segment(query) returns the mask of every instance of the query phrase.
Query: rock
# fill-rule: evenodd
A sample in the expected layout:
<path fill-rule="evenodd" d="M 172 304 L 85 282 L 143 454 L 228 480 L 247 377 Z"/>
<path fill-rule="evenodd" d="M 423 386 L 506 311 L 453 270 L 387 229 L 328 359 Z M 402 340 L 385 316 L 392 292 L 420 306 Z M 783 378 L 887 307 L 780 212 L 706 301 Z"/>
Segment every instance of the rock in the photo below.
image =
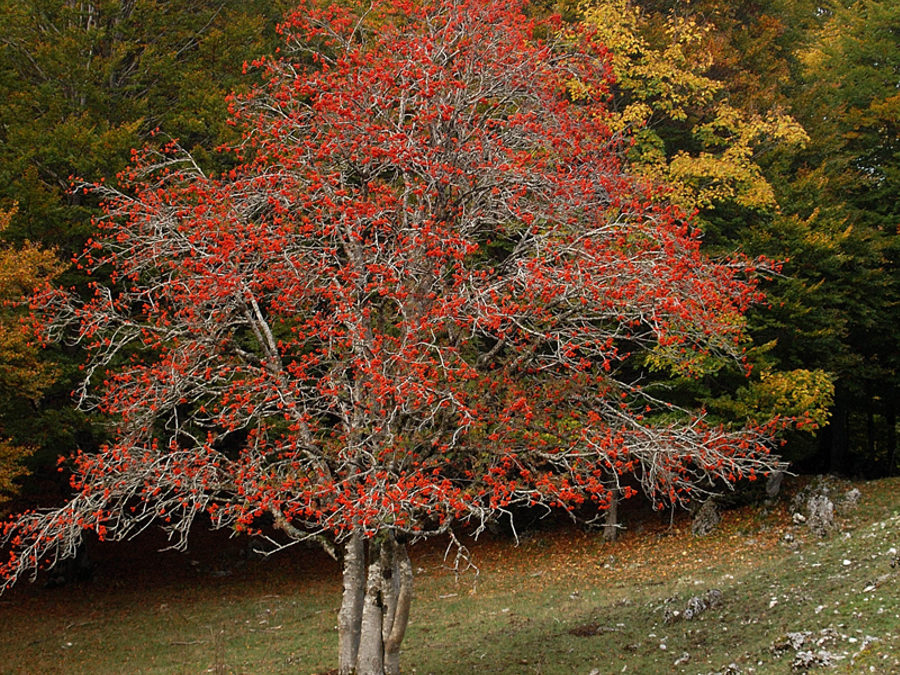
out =
<path fill-rule="evenodd" d="M 829 668 L 835 666 L 835 655 L 825 650 L 811 651 L 801 651 L 797 652 L 791 664 L 792 670 L 805 672 L 812 668 L 822 667 L 823 668 Z"/>
<path fill-rule="evenodd" d="M 819 494 L 811 497 L 807 504 L 807 509 L 808 513 L 807 524 L 811 532 L 823 538 L 829 535 L 835 529 L 834 514 L 834 504 L 826 494 Z"/>
<path fill-rule="evenodd" d="M 709 609 L 714 608 L 721 604 L 722 599 L 723 595 L 721 590 L 713 588 L 708 590 L 705 595 L 705 599 Z"/>
<path fill-rule="evenodd" d="M 784 471 L 774 471 L 769 476 L 766 482 L 765 488 L 766 494 L 769 499 L 775 499 L 780 493 L 785 474 Z"/>
<path fill-rule="evenodd" d="M 846 653 L 825 650 L 825 645 L 833 645 L 842 639 L 854 642 L 856 638 L 841 634 L 832 628 L 826 627 L 815 633 L 808 631 L 789 632 L 781 639 L 771 645 L 771 650 L 776 656 L 780 656 L 789 651 L 794 651 L 794 656 L 791 663 L 792 670 L 806 672 L 814 668 L 827 668 L 834 667 L 838 661 L 846 657 Z"/>
<path fill-rule="evenodd" d="M 840 505 L 841 511 L 845 513 L 858 507 L 861 493 L 857 488 L 853 488 L 845 493 Z"/>
<path fill-rule="evenodd" d="M 664 623 L 671 624 L 683 619 L 688 621 L 696 619 L 701 614 L 709 609 L 714 608 L 720 605 L 722 601 L 722 594 L 721 590 L 713 588 L 706 591 L 703 595 L 691 597 L 686 604 L 685 609 L 681 611 L 666 608 L 664 612 Z"/>
<path fill-rule="evenodd" d="M 718 507 L 713 498 L 710 498 L 699 508 L 694 517 L 692 524 L 692 533 L 696 536 L 705 536 L 709 534 L 714 530 L 721 520 L 721 516 Z"/>
<path fill-rule="evenodd" d="M 689 620 L 698 616 L 708 608 L 708 606 L 704 599 L 698 596 L 694 596 L 688 601 L 687 606 L 684 612 L 684 617 Z"/>
<path fill-rule="evenodd" d="M 802 649 L 805 643 L 811 639 L 813 635 L 811 631 L 797 631 L 793 632 L 789 632 L 780 640 L 772 644 L 771 649 L 776 655 L 782 655 L 786 650 L 798 651 Z"/>

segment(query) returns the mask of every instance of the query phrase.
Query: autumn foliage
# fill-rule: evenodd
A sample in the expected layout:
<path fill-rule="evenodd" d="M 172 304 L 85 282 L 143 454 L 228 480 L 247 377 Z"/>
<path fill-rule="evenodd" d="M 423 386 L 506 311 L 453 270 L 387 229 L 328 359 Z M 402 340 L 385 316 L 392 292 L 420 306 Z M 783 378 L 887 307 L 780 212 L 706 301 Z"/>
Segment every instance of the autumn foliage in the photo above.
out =
<path fill-rule="evenodd" d="M 357 627 L 352 666 L 342 654 L 342 671 L 378 672 L 365 654 L 368 619 L 375 610 L 388 664 L 402 640 L 404 592 L 383 570 L 404 563 L 406 542 L 466 523 L 476 529 L 517 505 L 604 509 L 613 490 L 643 491 L 656 503 L 678 502 L 778 466 L 767 445 L 771 427 L 726 430 L 643 392 L 630 355 L 646 351 L 689 374 L 706 357 L 740 358 L 743 311 L 760 297 L 746 262 L 709 260 L 685 216 L 621 167 L 628 139 L 610 129 L 607 107 L 611 68 L 605 50 L 585 34 L 540 42 L 518 3 L 462 0 L 416 3 L 397 0 L 376 5 L 361 18 L 339 7 L 304 7 L 288 17 L 282 29 L 290 49 L 281 58 L 258 61 L 266 85 L 232 101 L 232 121 L 243 133 L 237 170 L 208 176 L 176 146 L 140 153 L 116 187 L 98 185 L 107 211 L 80 262 L 86 270 L 112 274 L 85 302 L 67 291 L 48 289 L 34 300 L 48 339 L 77 341 L 89 351 L 80 403 L 113 419 L 112 442 L 99 453 L 78 455 L 72 502 L 52 512 L 24 514 L 4 528 L 14 552 L 2 569 L 6 586 L 27 570 L 72 553 L 85 528 L 104 538 L 126 538 L 157 521 L 180 547 L 198 517 L 218 528 L 266 532 L 284 544 L 313 537 L 345 546 L 344 618 Z M 347 567 L 368 541 L 368 585 Z"/>
<path fill-rule="evenodd" d="M 42 360 L 29 332 L 22 323 L 22 297 L 61 271 L 61 264 L 53 252 L 26 241 L 20 246 L 7 245 L 0 248 L 0 504 L 17 491 L 17 480 L 27 473 L 24 461 L 31 453 L 33 448 L 16 440 L 10 428 L 11 418 L 33 409 L 44 391 L 53 381 L 55 374 L 53 366 Z M 0 233 L 4 233 L 18 210 L 15 206 L 7 210 L 0 209 Z"/>

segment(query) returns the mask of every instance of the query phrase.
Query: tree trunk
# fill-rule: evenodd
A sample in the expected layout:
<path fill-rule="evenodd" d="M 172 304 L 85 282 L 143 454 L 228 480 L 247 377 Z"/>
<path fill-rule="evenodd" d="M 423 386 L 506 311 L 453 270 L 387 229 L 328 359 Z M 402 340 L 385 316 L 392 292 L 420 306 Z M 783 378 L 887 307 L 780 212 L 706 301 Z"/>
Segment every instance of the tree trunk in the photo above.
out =
<path fill-rule="evenodd" d="M 355 671 L 360 641 L 360 629 L 364 597 L 365 577 L 365 551 L 363 538 L 360 533 L 355 533 L 345 542 L 343 565 L 343 589 L 342 602 L 338 617 L 339 635 L 339 675 L 351 675 Z"/>
<path fill-rule="evenodd" d="M 847 458 L 849 453 L 848 406 L 842 391 L 838 389 L 835 394 L 831 420 L 829 426 L 829 432 L 828 439 L 830 443 L 828 449 L 828 470 L 834 474 L 841 474 L 845 472 L 848 464 Z"/>
<path fill-rule="evenodd" d="M 618 516 L 619 491 L 618 488 L 611 490 L 610 503 L 604 515 L 603 540 L 609 542 L 614 542 L 617 538 L 619 529 Z"/>
<path fill-rule="evenodd" d="M 390 622 L 385 622 L 384 638 L 385 660 L 385 675 L 399 675 L 399 652 L 408 622 L 412 598 L 413 580 L 412 566 L 405 545 L 393 540 L 392 544 L 393 552 L 392 568 L 393 582 L 392 587 L 396 593 L 392 597 Z"/>
<path fill-rule="evenodd" d="M 895 475 L 897 452 L 897 434 L 896 427 L 897 423 L 896 408 L 896 388 L 892 386 L 888 390 L 888 394 L 885 403 L 885 416 L 887 431 L 888 467 L 887 475 L 891 476 Z"/>
<path fill-rule="evenodd" d="M 408 622 L 412 596 L 413 572 L 405 545 L 397 541 L 392 533 L 369 539 L 364 545 L 362 536 L 356 534 L 346 543 L 343 572 L 343 599 L 339 617 L 339 671 L 341 675 L 395 675 L 399 673 L 399 652 Z"/>
<path fill-rule="evenodd" d="M 382 626 L 384 618 L 382 591 L 382 585 L 383 579 L 381 561 L 377 544 L 370 540 L 368 547 L 368 569 L 360 630 L 360 642 L 357 667 L 357 675 L 384 675 L 384 650 L 382 632 Z"/>

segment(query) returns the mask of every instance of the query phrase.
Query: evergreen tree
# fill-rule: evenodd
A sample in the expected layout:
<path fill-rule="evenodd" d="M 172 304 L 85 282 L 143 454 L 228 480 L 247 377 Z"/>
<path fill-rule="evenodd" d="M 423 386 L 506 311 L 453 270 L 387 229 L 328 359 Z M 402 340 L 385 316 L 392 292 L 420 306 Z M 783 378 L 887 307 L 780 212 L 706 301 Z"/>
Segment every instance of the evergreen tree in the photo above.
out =
<path fill-rule="evenodd" d="M 91 233 L 90 218 L 94 205 L 81 194 L 69 193 L 72 174 L 91 179 L 111 178 L 127 164 L 131 148 L 142 146 L 156 128 L 190 148 L 212 147 L 232 137 L 225 123 L 225 94 L 246 81 L 242 74 L 242 62 L 274 48 L 275 24 L 290 3 L 282 1 L 193 0 L 176 3 L 149 0 L 0 0 L 0 181 L 0 201 L 19 203 L 20 212 L 8 235 L 16 239 L 30 238 L 75 253 Z"/>
<path fill-rule="evenodd" d="M 784 194 L 800 217 L 807 219 L 824 256 L 803 272 L 810 283 L 821 284 L 823 310 L 840 329 L 840 343 L 819 356 L 838 377 L 836 403 L 830 433 L 822 437 L 829 468 L 841 471 L 892 473 L 896 467 L 896 429 L 898 288 L 897 267 L 900 179 L 900 96 L 896 87 L 900 77 L 900 7 L 891 1 L 861 0 L 845 6 L 835 2 L 827 6 L 827 18 L 811 45 L 800 52 L 804 75 L 793 109 L 812 137 L 807 149 L 788 166 L 794 177 Z"/>

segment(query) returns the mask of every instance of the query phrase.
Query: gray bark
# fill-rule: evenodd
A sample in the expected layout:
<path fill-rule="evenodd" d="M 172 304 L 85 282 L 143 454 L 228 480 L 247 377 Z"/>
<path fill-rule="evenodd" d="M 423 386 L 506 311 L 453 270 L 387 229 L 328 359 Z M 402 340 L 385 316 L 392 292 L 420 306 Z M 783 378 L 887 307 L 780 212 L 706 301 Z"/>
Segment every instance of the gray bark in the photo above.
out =
<path fill-rule="evenodd" d="M 393 553 L 392 558 L 392 587 L 397 591 L 392 600 L 392 613 L 389 624 L 385 622 L 386 631 L 384 631 L 385 671 L 386 675 L 396 675 L 400 672 L 399 667 L 399 651 L 408 623 L 413 591 L 413 575 L 412 566 L 405 545 L 396 542 L 392 542 Z"/>
<path fill-rule="evenodd" d="M 381 590 L 383 607 L 382 638 L 385 644 L 390 634 L 397 604 L 399 589 L 399 579 L 395 572 L 395 543 L 391 540 L 383 544 L 380 551 L 382 578 L 382 586 Z"/>
<path fill-rule="evenodd" d="M 354 533 L 344 546 L 343 574 L 343 589 L 342 602 L 338 617 L 339 635 L 339 675 L 350 675 L 355 672 L 360 641 L 360 632 L 365 586 L 365 553 L 363 537 L 358 533 Z"/>
<path fill-rule="evenodd" d="M 619 489 L 613 489 L 610 498 L 610 504 L 604 515 L 603 540 L 611 543 L 617 539 L 619 528 L 618 517 Z"/>
<path fill-rule="evenodd" d="M 400 649 L 408 623 L 413 591 L 413 571 L 406 547 L 389 535 L 380 540 L 371 539 L 364 543 L 363 536 L 356 534 L 345 545 L 343 580 L 343 597 L 339 618 L 339 675 L 398 675 L 400 671 L 399 660 Z"/>
<path fill-rule="evenodd" d="M 384 615 L 382 593 L 383 576 L 379 552 L 373 551 L 374 545 L 370 540 L 369 547 L 368 574 L 366 580 L 366 584 L 360 629 L 360 641 L 357 666 L 357 675 L 384 675 L 384 648 L 382 630 Z"/>

